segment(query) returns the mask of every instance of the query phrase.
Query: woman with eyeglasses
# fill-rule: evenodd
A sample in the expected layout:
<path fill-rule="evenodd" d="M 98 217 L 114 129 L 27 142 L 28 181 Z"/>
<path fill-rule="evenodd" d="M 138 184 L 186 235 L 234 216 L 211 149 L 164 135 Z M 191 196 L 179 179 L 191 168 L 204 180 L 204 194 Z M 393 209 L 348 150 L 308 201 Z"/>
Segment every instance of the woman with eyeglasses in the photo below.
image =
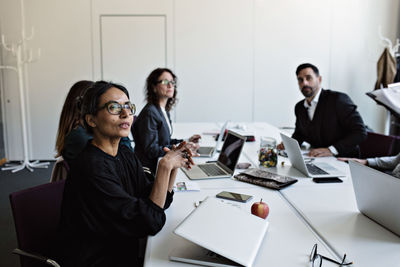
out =
<path fill-rule="evenodd" d="M 83 122 L 81 119 L 81 105 L 83 97 L 87 89 L 93 85 L 94 81 L 82 80 L 74 84 L 69 91 L 64 103 L 60 117 L 56 140 L 56 158 L 62 156 L 65 161 L 69 164 L 74 160 L 83 149 L 88 141 L 92 138 L 86 131 L 83 126 Z M 132 148 L 128 136 L 121 139 L 122 143 L 132 150 Z"/>
<path fill-rule="evenodd" d="M 174 145 L 178 144 L 184 140 L 180 139 L 172 139 L 171 136 L 173 131 L 170 116 L 170 112 L 172 108 L 176 103 L 177 99 L 177 77 L 169 68 L 157 68 L 150 73 L 146 80 L 145 90 L 147 99 L 147 104 L 142 110 L 133 125 L 133 135 L 135 142 L 135 153 L 141 161 L 144 166 L 149 168 L 155 174 L 157 167 L 157 160 L 165 154 L 163 147 L 171 148 Z M 188 140 L 194 153 L 199 147 L 198 142 L 201 137 L 200 135 L 194 135 Z"/>
<path fill-rule="evenodd" d="M 141 163 L 130 149 L 120 143 L 120 138 L 128 136 L 135 111 L 135 105 L 130 102 L 128 91 L 121 85 L 100 81 L 89 88 L 83 99 L 82 116 L 86 130 L 93 138 L 74 161 L 71 165 L 70 175 L 66 181 L 63 197 L 61 217 L 61 235 L 64 246 L 60 258 L 61 266 L 141 266 L 141 261 L 139 257 L 140 245 L 140 239 L 158 233 L 164 225 L 166 219 L 164 211 L 171 204 L 173 196 L 172 190 L 178 168 L 191 164 L 191 153 L 184 143 L 177 147 L 164 148 L 165 156 L 160 160 L 157 175 L 152 183 L 148 180 L 143 170 Z"/>

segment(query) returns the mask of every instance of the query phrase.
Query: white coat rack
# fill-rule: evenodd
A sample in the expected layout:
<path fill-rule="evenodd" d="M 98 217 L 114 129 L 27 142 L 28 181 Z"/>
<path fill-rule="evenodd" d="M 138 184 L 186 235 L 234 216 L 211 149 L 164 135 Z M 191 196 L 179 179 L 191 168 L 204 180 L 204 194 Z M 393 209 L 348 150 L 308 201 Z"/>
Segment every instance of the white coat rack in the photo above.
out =
<path fill-rule="evenodd" d="M 24 78 L 26 73 L 26 65 L 38 60 L 40 58 L 41 52 L 39 48 L 35 59 L 33 55 L 32 49 L 26 49 L 26 42 L 32 39 L 34 35 L 34 30 L 32 26 L 31 36 L 26 36 L 25 29 L 25 21 L 24 2 L 21 0 L 21 40 L 16 43 L 7 44 L 5 37 L 2 33 L 1 38 L 1 43 L 5 50 L 11 53 L 16 60 L 16 66 L 10 66 L 0 65 L 0 69 L 12 70 L 17 72 L 20 101 L 21 124 L 22 132 L 23 160 L 18 164 L 8 164 L 1 170 L 11 170 L 13 173 L 24 169 L 25 168 L 32 172 L 34 168 L 48 168 L 49 162 L 45 162 L 39 163 L 39 161 L 29 161 L 28 144 L 27 123 L 25 105 L 25 82 Z"/>

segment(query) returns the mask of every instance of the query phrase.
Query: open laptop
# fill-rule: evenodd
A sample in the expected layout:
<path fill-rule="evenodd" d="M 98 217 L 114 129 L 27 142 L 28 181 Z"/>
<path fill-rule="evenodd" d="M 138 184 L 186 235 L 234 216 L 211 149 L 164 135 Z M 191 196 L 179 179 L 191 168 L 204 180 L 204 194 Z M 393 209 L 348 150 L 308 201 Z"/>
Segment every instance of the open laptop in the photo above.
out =
<path fill-rule="evenodd" d="M 211 157 L 216 153 L 219 146 L 222 141 L 223 136 L 225 132 L 226 126 L 227 128 L 228 121 L 226 121 L 223 125 L 222 127 L 216 143 L 215 147 L 207 146 L 200 146 L 197 151 L 200 157 Z"/>
<path fill-rule="evenodd" d="M 175 229 L 174 233 L 197 245 L 184 246 L 188 242 L 181 242 L 180 245 L 174 249 L 168 257 L 172 260 L 182 261 L 209 266 L 252 266 L 254 262 L 268 228 L 269 223 L 268 221 L 253 215 L 249 211 L 230 205 L 223 200 L 212 197 L 208 197 L 183 220 Z M 246 231 L 240 231 L 244 226 Z M 213 257 L 219 258 L 219 260 L 213 259 Z"/>
<path fill-rule="evenodd" d="M 234 173 L 236 165 L 238 161 L 244 145 L 247 138 L 229 130 L 226 137 L 220 154 L 218 158 L 217 162 L 207 163 L 194 165 L 191 169 L 181 168 L 182 171 L 186 174 L 188 178 L 193 180 L 202 179 L 227 178 L 231 177 Z"/>
<path fill-rule="evenodd" d="M 359 211 L 371 219 L 399 236 L 400 236 L 400 185 L 400 179 L 385 173 L 376 170 L 353 161 L 349 161 L 350 168 L 356 200 Z"/>
<path fill-rule="evenodd" d="M 281 138 L 285 148 L 285 150 L 292 165 L 298 170 L 304 174 L 309 177 L 316 178 L 330 177 L 345 176 L 344 172 L 341 172 L 332 166 L 326 163 L 318 162 L 320 163 L 306 163 L 303 157 L 299 144 L 296 140 L 281 133 Z"/>

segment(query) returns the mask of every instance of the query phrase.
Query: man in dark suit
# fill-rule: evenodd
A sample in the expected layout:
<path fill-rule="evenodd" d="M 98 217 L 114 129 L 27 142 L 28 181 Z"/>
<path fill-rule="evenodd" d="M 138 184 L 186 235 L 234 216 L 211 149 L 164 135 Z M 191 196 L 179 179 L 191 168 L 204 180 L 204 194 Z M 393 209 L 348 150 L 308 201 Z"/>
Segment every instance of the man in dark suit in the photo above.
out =
<path fill-rule="evenodd" d="M 299 87 L 305 99 L 297 103 L 295 107 L 296 123 L 295 131 L 292 137 L 298 141 L 300 145 L 305 141 L 311 145 L 309 156 L 319 157 L 326 156 L 334 156 L 359 157 L 359 144 L 366 139 L 367 135 L 365 126 L 356 106 L 346 94 L 334 91 L 322 89 L 321 84 L 322 79 L 320 75 L 317 67 L 308 63 L 299 65 L 296 72 Z M 284 148 L 281 144 L 279 148 Z"/>

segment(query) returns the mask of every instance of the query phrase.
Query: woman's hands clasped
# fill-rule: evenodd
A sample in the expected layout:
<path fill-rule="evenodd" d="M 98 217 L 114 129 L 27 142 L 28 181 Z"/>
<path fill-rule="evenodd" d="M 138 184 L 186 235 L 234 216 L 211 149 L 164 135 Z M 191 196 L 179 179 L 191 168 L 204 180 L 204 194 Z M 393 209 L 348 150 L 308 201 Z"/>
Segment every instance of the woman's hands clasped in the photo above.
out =
<path fill-rule="evenodd" d="M 171 149 L 164 147 L 163 149 L 166 153 L 166 155 L 160 160 L 163 161 L 169 164 L 172 169 L 176 169 L 181 167 L 185 167 L 189 169 L 191 168 L 191 165 L 195 165 L 192 158 L 193 154 L 192 149 L 192 145 L 191 143 L 187 143 L 184 141 L 177 146 L 174 146 L 173 145 Z"/>
<path fill-rule="evenodd" d="M 199 154 L 197 152 L 200 146 L 199 141 L 201 138 L 202 137 L 198 134 L 194 134 L 196 135 L 191 136 L 188 141 L 189 141 L 187 145 L 188 145 L 188 147 L 191 151 L 192 152 L 192 156 L 199 156 Z"/>

